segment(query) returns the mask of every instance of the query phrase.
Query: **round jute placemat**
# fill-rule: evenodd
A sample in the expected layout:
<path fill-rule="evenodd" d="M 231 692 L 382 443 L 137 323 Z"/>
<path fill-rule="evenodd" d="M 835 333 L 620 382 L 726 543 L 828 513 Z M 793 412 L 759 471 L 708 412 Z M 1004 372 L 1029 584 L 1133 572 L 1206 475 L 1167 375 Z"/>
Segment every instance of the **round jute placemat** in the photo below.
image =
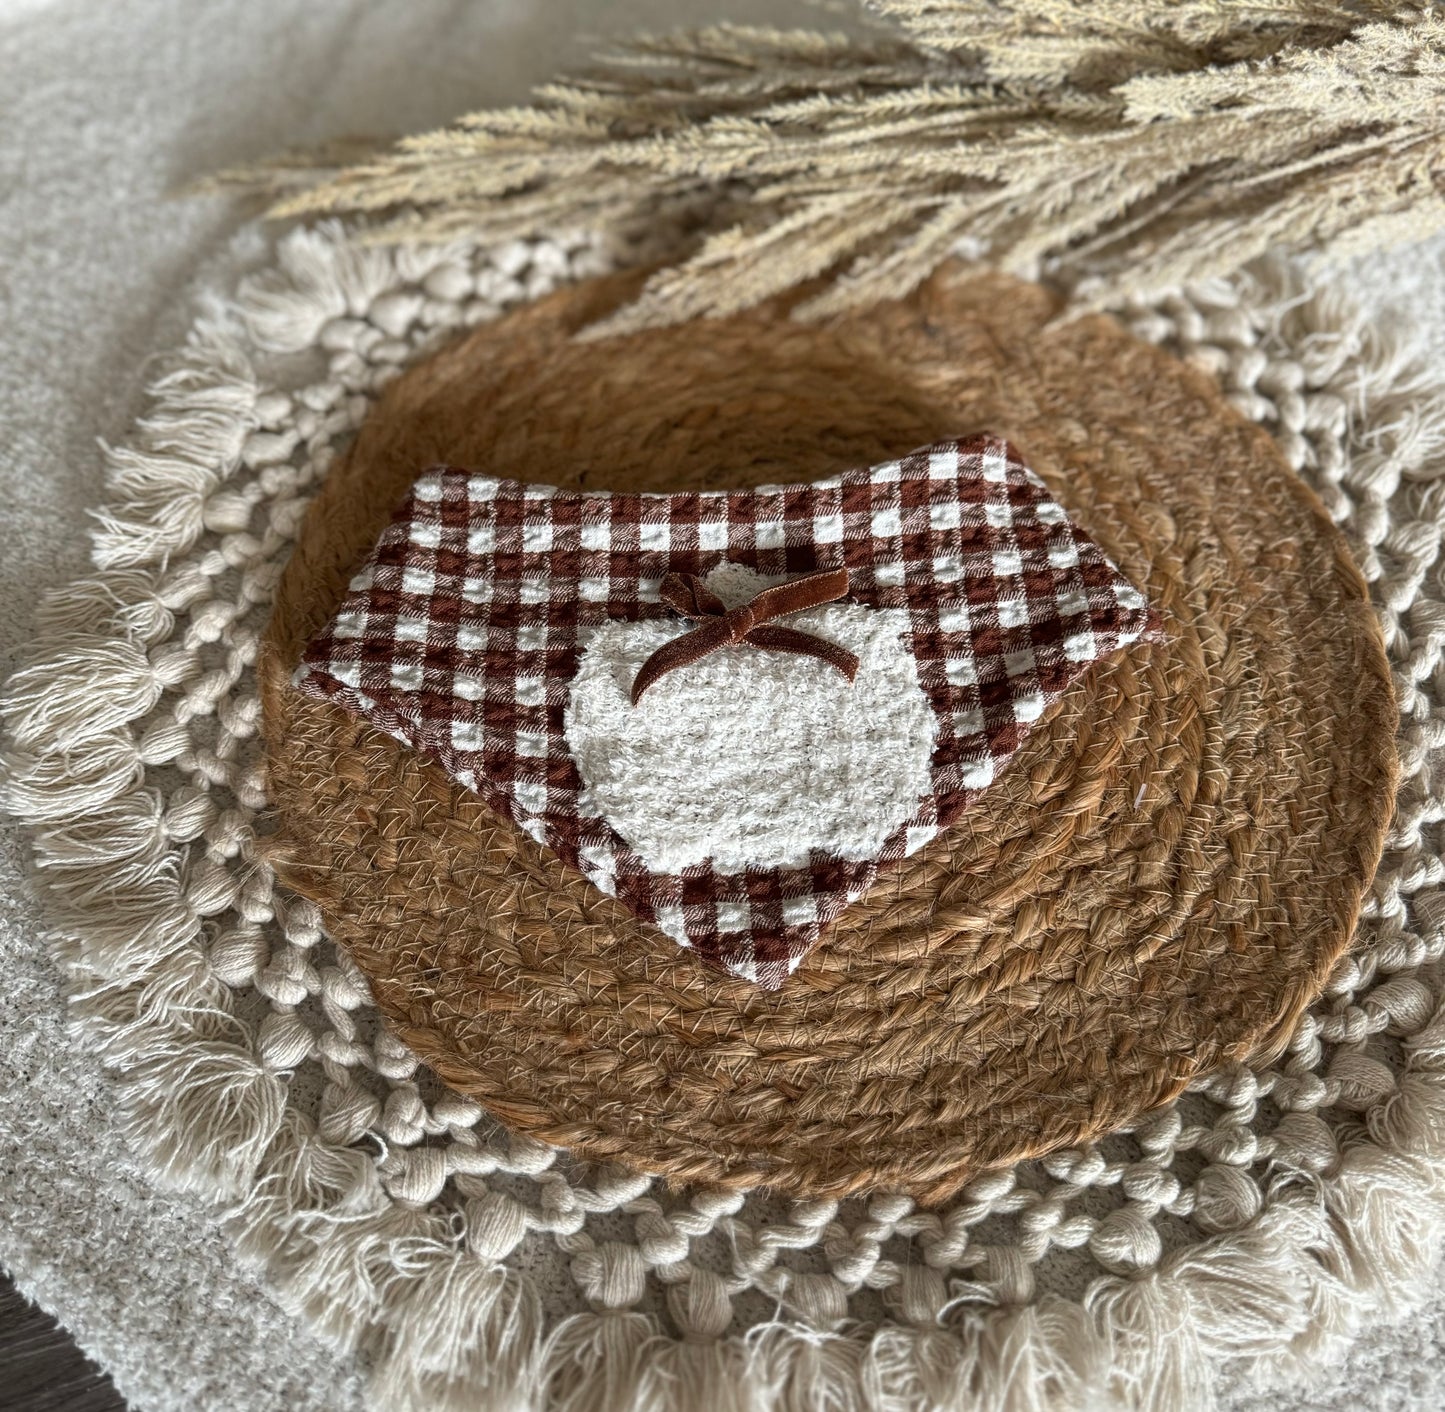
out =
<path fill-rule="evenodd" d="M 734 319 L 603 342 L 575 341 L 573 330 L 626 293 L 627 279 L 592 282 L 478 330 L 397 380 L 310 508 L 280 589 L 259 666 L 277 829 L 267 851 L 288 883 L 320 904 L 329 932 L 349 948 L 398 1034 L 446 1081 L 516 1128 L 577 1151 L 688 1179 L 835 1196 L 881 1184 L 940 1201 L 972 1173 L 1104 1133 L 1177 1094 L 1192 1077 L 1225 1061 L 1277 1050 L 1345 947 L 1380 852 L 1395 788 L 1394 705 L 1379 628 L 1341 538 L 1266 435 L 1227 407 L 1207 379 L 1101 317 L 1055 326 L 1050 296 L 1019 281 L 947 270 L 911 298 L 821 329 L 789 322 L 781 305 Z M 1169 641 L 1097 668 L 1036 734 L 968 818 L 878 883 L 777 995 L 706 972 L 398 742 L 289 686 L 289 672 L 415 474 L 435 461 L 578 488 L 663 491 L 807 480 L 900 454 L 934 438 L 986 429 L 1008 437 L 1164 616 Z"/>

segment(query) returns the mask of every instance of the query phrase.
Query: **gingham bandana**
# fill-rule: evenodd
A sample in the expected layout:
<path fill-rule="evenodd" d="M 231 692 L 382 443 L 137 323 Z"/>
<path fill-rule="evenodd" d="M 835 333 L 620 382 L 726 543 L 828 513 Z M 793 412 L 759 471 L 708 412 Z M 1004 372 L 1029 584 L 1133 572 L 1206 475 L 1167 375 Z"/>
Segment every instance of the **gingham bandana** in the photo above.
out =
<path fill-rule="evenodd" d="M 1050 705 L 1095 662 L 1160 629 L 1145 600 L 1066 513 L 1005 441 L 982 437 L 941 442 L 884 464 L 813 483 L 744 491 L 671 494 L 576 493 L 443 467 L 424 473 L 360 572 L 335 618 L 310 645 L 294 678 L 301 690 L 340 704 L 439 762 L 448 774 L 646 921 L 725 970 L 770 989 L 779 987 L 842 910 L 870 887 L 880 871 L 925 846 L 991 784 Z M 770 577 L 846 567 L 850 602 L 906 612 L 920 686 L 937 716 L 931 793 L 868 861 L 847 861 L 814 851 L 807 867 L 719 873 L 706 862 L 670 876 L 654 873 L 605 821 L 579 812 L 582 781 L 564 737 L 564 714 L 586 635 L 605 621 L 676 618 L 658 599 L 668 572 L 703 575 L 727 559 Z"/>

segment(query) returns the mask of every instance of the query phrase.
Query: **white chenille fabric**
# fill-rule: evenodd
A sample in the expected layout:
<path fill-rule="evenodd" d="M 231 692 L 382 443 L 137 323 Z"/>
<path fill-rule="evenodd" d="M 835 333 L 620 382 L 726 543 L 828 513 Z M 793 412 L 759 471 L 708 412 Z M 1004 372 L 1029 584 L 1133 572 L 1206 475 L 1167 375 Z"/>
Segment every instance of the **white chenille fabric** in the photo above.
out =
<path fill-rule="evenodd" d="M 613 623 L 595 630 L 583 652 L 566 710 L 566 741 L 585 784 L 581 808 L 604 818 L 654 871 L 673 873 L 710 859 L 718 871 L 803 867 L 814 849 L 851 861 L 872 857 L 929 791 L 936 718 L 918 682 L 917 661 L 905 645 L 906 613 L 836 603 L 793 615 L 787 625 L 834 642 L 858 657 L 858 672 L 851 684 L 826 663 L 739 646 L 726 648 L 662 678 L 634 707 L 630 686 L 648 656 L 692 626 L 681 622 Z M 705 582 L 730 607 L 750 599 L 775 580 L 731 565 L 706 575 Z"/>

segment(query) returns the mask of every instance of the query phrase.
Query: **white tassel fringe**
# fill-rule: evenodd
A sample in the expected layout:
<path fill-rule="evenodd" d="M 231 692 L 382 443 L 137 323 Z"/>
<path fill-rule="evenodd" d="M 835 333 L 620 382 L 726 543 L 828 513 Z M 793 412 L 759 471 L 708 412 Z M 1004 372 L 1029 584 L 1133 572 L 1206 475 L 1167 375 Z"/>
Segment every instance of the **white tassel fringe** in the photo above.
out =
<path fill-rule="evenodd" d="M 202 879 L 184 876 L 177 859 L 205 803 L 167 802 L 144 784 L 144 771 L 187 748 L 183 733 L 138 730 L 164 690 L 188 680 L 189 655 L 161 646 L 180 612 L 225 564 L 167 566 L 206 532 L 208 502 L 240 464 L 262 395 L 246 342 L 272 353 L 308 349 L 331 319 L 362 316 L 397 280 L 397 257 L 328 229 L 287 236 L 277 272 L 246 284 L 233 317 L 215 317 L 195 335 L 178 367 L 157 383 L 133 447 L 108 453 L 112 507 L 98 519 L 94 554 L 99 576 L 51 597 L 42 621 L 51 638 L 6 689 L 5 807 L 33 826 L 37 862 L 76 985 L 76 1022 L 113 1068 L 128 1133 L 160 1182 L 226 1203 L 241 1254 L 266 1268 L 280 1297 L 334 1342 L 371 1358 L 376 1405 L 404 1412 L 555 1407 L 560 1412 L 861 1412 L 870 1408 L 1039 1412 L 1102 1406 L 1179 1411 L 1208 1404 L 1213 1370 L 1226 1359 L 1245 1359 L 1267 1376 L 1336 1349 L 1366 1325 L 1416 1305 L 1429 1290 L 1445 1230 L 1445 1009 L 1406 1046 L 1406 1073 L 1325 1175 L 1286 1177 L 1246 1228 L 1181 1252 L 1139 1279 L 1101 1278 L 1083 1298 L 945 1315 L 941 1325 L 819 1331 L 781 1322 L 738 1336 L 677 1340 L 651 1314 L 599 1308 L 545 1330 L 539 1297 L 524 1275 L 465 1249 L 456 1217 L 393 1201 L 365 1152 L 328 1143 L 288 1103 L 287 1077 L 261 1060 L 256 1026 L 237 1015 L 206 957 Z M 1353 358 L 1369 430 L 1354 447 L 1354 471 L 1378 488 L 1442 475 L 1445 407 L 1421 393 L 1427 376 L 1410 345 L 1380 340 L 1343 297 L 1316 296 L 1298 356 L 1339 368 Z M 1287 291 L 1276 291 L 1281 325 L 1305 317 Z M 1323 404 L 1301 415 L 1348 415 Z"/>

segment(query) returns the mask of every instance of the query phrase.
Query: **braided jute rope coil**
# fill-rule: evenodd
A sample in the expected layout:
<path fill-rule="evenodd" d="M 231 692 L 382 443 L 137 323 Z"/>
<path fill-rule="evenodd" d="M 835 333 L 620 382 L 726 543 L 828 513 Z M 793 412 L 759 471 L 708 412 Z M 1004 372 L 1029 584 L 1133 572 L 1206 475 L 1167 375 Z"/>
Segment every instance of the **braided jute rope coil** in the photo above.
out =
<path fill-rule="evenodd" d="M 934 1204 L 977 1173 L 1102 1135 L 1177 1095 L 1192 1078 L 1232 1061 L 1277 1054 L 1345 948 L 1382 848 L 1396 788 L 1395 707 L 1380 629 L 1342 538 L 1267 435 L 1225 404 L 1209 380 L 1103 318 L 1056 325 L 1047 293 L 1006 278 L 946 271 L 912 297 L 819 330 L 788 321 L 783 308 L 599 344 L 571 339 L 579 324 L 621 298 L 627 277 L 567 290 L 423 361 L 390 389 L 308 510 L 258 663 L 278 832 L 266 850 L 282 879 L 320 905 L 327 929 L 356 959 L 394 1030 L 448 1083 L 516 1129 L 587 1156 L 615 1159 L 671 1178 L 831 1197 L 885 1185 Z M 966 820 L 878 883 L 776 996 L 702 970 L 401 744 L 287 684 L 303 643 L 334 611 L 348 578 L 418 470 L 440 460 L 503 476 L 595 489 L 671 491 L 808 480 L 895 456 L 936 438 L 986 429 L 1008 436 L 1165 617 L 1168 645 L 1131 651 L 1090 674 Z"/>

